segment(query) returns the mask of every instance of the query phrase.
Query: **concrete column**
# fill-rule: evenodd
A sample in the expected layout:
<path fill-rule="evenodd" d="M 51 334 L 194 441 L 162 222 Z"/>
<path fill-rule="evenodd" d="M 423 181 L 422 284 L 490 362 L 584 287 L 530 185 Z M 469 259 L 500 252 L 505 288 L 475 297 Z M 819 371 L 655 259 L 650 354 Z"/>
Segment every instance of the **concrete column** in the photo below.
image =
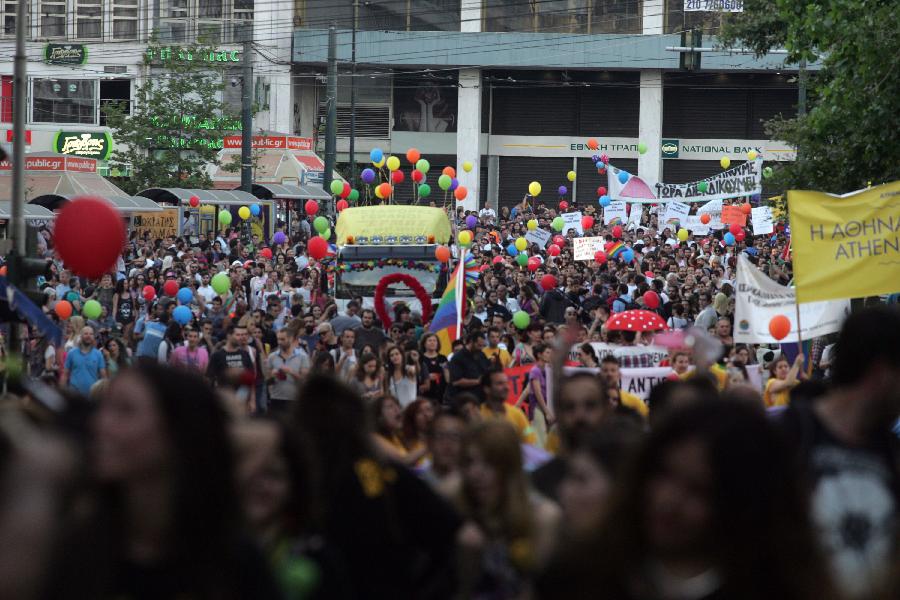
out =
<path fill-rule="evenodd" d="M 640 78 L 639 140 L 647 145 L 648 151 L 638 157 L 638 175 L 647 181 L 660 181 L 662 174 L 662 164 L 661 153 L 663 94 L 662 83 L 662 71 L 655 69 L 641 70 Z"/>
<path fill-rule="evenodd" d="M 643 0 L 642 11 L 642 33 L 645 35 L 658 35 L 664 33 L 665 13 L 664 0 Z"/>
<path fill-rule="evenodd" d="M 285 44 L 285 36 L 293 34 L 285 26 L 285 15 L 277 3 L 258 3 L 254 12 L 253 27 L 253 40 L 259 49 L 254 58 L 254 78 L 270 86 L 269 101 L 269 109 L 260 111 L 254 119 L 254 130 L 261 129 L 284 133 L 293 133 L 293 119 L 294 89 L 291 76 L 292 44 L 289 40 Z M 269 60 L 262 56 L 261 52 L 265 53 Z M 254 93 L 257 88 L 254 82 Z"/>
<path fill-rule="evenodd" d="M 482 4 L 482 0 L 461 0 L 460 17 L 461 21 L 460 28 L 461 32 L 481 32 Z"/>
<path fill-rule="evenodd" d="M 457 124 L 457 174 L 460 184 L 467 188 L 468 194 L 464 201 L 457 203 L 457 206 L 462 206 L 467 210 L 478 210 L 480 171 L 481 101 L 481 71 L 477 69 L 460 69 L 459 76 Z M 481 28 L 482 0 L 462 0 L 460 10 L 460 32 L 479 32 Z M 462 169 L 465 161 L 471 162 L 473 166 L 471 172 L 467 173 Z"/>

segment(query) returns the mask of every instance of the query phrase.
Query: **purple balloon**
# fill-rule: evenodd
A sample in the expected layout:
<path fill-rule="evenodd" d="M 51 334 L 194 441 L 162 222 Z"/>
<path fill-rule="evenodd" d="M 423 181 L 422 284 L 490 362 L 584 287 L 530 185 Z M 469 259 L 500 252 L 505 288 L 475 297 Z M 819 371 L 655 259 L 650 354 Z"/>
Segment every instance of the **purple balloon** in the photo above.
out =
<path fill-rule="evenodd" d="M 478 219 L 473 215 L 470 215 L 466 217 L 466 224 L 469 229 L 474 229 L 478 223 Z"/>
<path fill-rule="evenodd" d="M 558 187 L 558 194 L 561 196 L 565 196 L 568 192 L 568 190 L 566 186 L 562 185 Z"/>
<path fill-rule="evenodd" d="M 275 245 L 280 245 L 284 243 L 286 239 L 286 237 L 284 233 L 280 231 L 279 231 L 275 233 L 273 237 L 273 241 Z"/>
<path fill-rule="evenodd" d="M 455 177 L 454 176 L 451 180 L 451 184 L 449 190 L 452 191 L 456 189 L 459 185 L 459 180 Z"/>
<path fill-rule="evenodd" d="M 360 176 L 361 180 L 365 183 L 370 184 L 375 181 L 376 175 L 373 169 L 367 168 L 362 171 Z"/>
<path fill-rule="evenodd" d="M 600 161 L 600 157 L 597 155 L 592 155 L 591 159 L 593 163 L 599 162 Z"/>

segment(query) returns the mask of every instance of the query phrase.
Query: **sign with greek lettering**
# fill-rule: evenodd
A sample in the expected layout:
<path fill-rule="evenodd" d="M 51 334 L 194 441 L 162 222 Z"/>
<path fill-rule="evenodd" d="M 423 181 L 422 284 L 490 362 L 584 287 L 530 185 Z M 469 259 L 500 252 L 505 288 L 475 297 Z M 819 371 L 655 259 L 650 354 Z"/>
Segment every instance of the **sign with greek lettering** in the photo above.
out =
<path fill-rule="evenodd" d="M 55 135 L 52 146 L 54 150 L 59 153 L 103 160 L 107 160 L 112 150 L 112 138 L 108 132 L 74 132 L 60 131 Z"/>
<path fill-rule="evenodd" d="M 145 233 L 149 233 L 151 239 L 163 239 L 167 237 L 173 237 L 178 235 L 179 215 L 179 210 L 176 206 L 169 208 L 164 208 L 162 212 L 137 212 L 133 213 L 133 228 L 137 233 L 138 237 L 143 238 Z"/>
<path fill-rule="evenodd" d="M 620 177 L 622 170 L 612 165 L 608 168 L 608 194 L 612 200 L 621 200 L 634 203 L 656 203 L 676 200 L 683 202 L 706 202 L 762 193 L 762 159 L 758 157 L 755 161 L 747 161 L 702 180 L 683 184 L 672 184 L 660 182 L 630 174 Z"/>
<path fill-rule="evenodd" d="M 673 232 L 680 228 L 685 221 L 690 211 L 690 205 L 686 203 L 677 201 L 673 201 L 666 204 L 666 211 L 662 221 L 659 225 L 660 230 L 667 228 L 671 229 Z"/>
<path fill-rule="evenodd" d="M 744 9 L 744 4 L 743 0 L 684 0 L 684 12 L 718 12 L 741 13 Z"/>

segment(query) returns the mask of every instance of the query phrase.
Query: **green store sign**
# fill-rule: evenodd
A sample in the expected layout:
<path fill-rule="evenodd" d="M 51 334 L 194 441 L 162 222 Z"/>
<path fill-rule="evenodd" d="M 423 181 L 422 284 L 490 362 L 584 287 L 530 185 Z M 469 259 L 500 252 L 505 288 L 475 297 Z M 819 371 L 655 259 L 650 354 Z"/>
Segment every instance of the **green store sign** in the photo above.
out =
<path fill-rule="evenodd" d="M 75 156 L 85 157 L 100 160 L 107 160 L 112 150 L 113 144 L 111 136 L 108 132 L 74 132 L 60 131 L 55 135 L 52 146 L 55 152 Z"/>
<path fill-rule="evenodd" d="M 48 64 L 71 65 L 81 65 L 86 64 L 88 55 L 88 49 L 86 45 L 75 44 L 47 43 L 44 49 L 44 59 Z"/>
<path fill-rule="evenodd" d="M 680 145 L 680 139 L 661 139 L 661 158 L 672 158 L 676 159 L 679 157 Z"/>
<path fill-rule="evenodd" d="M 216 49 L 200 51 L 196 49 L 176 47 L 155 47 L 153 48 L 148 48 L 146 52 L 147 59 L 151 62 L 199 62 L 224 63 L 241 63 L 241 50 L 224 50 Z"/>

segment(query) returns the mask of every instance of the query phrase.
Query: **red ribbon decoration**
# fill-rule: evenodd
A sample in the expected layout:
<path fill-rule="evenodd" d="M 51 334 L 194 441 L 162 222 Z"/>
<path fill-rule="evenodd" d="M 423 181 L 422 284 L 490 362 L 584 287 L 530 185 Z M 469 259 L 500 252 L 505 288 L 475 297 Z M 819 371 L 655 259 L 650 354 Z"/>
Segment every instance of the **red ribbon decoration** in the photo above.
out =
<path fill-rule="evenodd" d="M 416 278 L 408 274 L 400 273 L 395 273 L 384 276 L 380 279 L 375 289 L 374 296 L 374 305 L 375 311 L 383 325 L 384 329 L 389 329 L 393 323 L 386 309 L 384 300 L 385 292 L 390 285 L 397 283 L 403 283 L 411 289 L 422 306 L 422 322 L 427 324 L 431 315 L 431 298 Z"/>

